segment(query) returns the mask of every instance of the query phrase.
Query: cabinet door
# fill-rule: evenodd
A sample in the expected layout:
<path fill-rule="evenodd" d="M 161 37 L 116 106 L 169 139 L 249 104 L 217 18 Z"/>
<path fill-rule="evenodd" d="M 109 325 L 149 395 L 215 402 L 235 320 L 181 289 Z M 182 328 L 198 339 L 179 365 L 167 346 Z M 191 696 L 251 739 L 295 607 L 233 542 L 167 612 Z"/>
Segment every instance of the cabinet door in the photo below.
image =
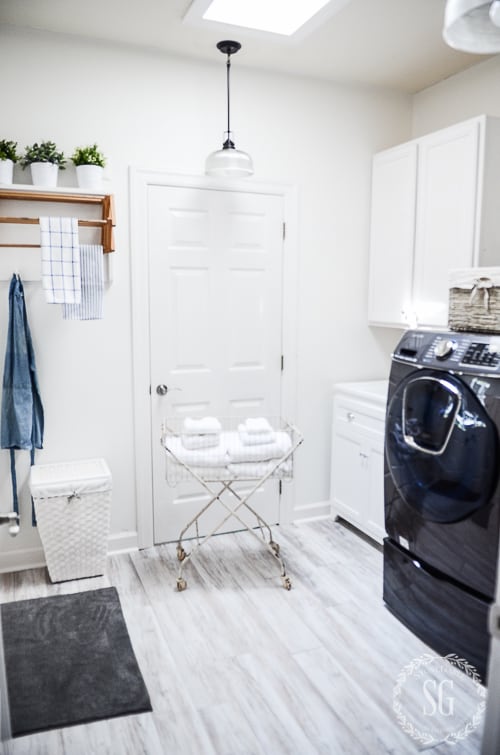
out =
<path fill-rule="evenodd" d="M 362 525 L 364 518 L 363 510 L 366 504 L 366 476 L 362 467 L 367 455 L 364 445 L 363 440 L 353 435 L 344 433 L 340 430 L 334 431 L 332 449 L 332 489 L 331 493 L 333 508 L 333 513 L 356 525 Z"/>
<path fill-rule="evenodd" d="M 377 541 L 381 543 L 386 535 L 385 530 L 384 501 L 384 462 L 383 435 L 374 445 L 372 442 L 369 453 L 369 493 L 367 501 L 367 530 Z"/>
<path fill-rule="evenodd" d="M 392 325 L 406 324 L 411 314 L 411 308 L 417 169 L 417 144 L 412 142 L 378 154 L 373 157 L 369 290 L 368 318 L 371 324 Z"/>
<path fill-rule="evenodd" d="M 413 299 L 418 325 L 447 326 L 448 308 L 449 270 L 456 268 L 468 267 L 474 264 L 474 241 L 476 217 L 480 122 L 475 120 L 463 123 L 419 139 L 417 206 L 415 236 L 415 254 Z"/>
<path fill-rule="evenodd" d="M 384 535 L 384 472 L 383 457 L 384 435 L 384 409 L 339 395 L 334 400 L 334 416 L 332 442 L 331 491 L 332 513 L 345 519 L 376 540 L 382 542 Z"/>

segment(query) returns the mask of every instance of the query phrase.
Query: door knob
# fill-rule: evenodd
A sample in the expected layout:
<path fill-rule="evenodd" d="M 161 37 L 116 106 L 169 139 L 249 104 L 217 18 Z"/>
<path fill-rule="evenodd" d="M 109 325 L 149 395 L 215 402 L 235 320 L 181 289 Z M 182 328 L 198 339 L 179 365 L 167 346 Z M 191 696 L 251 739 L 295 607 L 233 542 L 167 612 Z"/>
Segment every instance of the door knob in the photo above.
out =
<path fill-rule="evenodd" d="M 168 386 L 167 386 L 164 384 L 160 384 L 156 387 L 156 391 L 158 395 L 162 396 L 167 394 L 168 390 Z"/>

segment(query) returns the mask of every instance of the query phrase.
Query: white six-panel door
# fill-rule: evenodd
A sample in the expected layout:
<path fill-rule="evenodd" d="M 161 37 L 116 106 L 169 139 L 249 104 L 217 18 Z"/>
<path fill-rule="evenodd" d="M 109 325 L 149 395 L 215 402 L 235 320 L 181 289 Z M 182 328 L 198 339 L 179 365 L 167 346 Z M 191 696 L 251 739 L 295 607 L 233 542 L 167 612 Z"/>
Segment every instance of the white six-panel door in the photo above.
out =
<path fill-rule="evenodd" d="M 165 480 L 165 453 L 159 442 L 161 424 L 165 418 L 206 415 L 216 415 L 221 418 L 256 416 L 279 417 L 281 404 L 283 200 L 281 196 L 188 187 L 150 186 L 148 190 L 148 228 L 150 331 L 154 522 L 154 539 L 157 543 L 175 540 L 184 526 L 197 512 L 208 498 L 198 483 L 182 482 L 172 487 Z M 250 501 L 270 524 L 279 521 L 279 494 L 277 481 L 270 481 Z M 225 514 L 218 503 L 200 521 L 201 532 L 209 531 Z M 166 385 L 169 391 L 163 396 L 156 392 L 157 385 Z M 224 529 L 238 529 L 238 522 L 232 519 Z M 244 493 L 251 485 L 239 482 L 237 489 Z"/>

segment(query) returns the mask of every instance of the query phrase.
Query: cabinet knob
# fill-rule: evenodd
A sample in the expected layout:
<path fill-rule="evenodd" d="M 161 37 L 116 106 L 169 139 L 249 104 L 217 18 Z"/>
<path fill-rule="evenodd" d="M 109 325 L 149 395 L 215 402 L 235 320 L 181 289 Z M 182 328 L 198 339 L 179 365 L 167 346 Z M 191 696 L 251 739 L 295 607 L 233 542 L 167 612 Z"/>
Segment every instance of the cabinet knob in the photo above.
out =
<path fill-rule="evenodd" d="M 349 411 L 347 413 L 347 419 L 350 423 L 351 422 L 355 419 L 355 415 L 353 412 Z"/>

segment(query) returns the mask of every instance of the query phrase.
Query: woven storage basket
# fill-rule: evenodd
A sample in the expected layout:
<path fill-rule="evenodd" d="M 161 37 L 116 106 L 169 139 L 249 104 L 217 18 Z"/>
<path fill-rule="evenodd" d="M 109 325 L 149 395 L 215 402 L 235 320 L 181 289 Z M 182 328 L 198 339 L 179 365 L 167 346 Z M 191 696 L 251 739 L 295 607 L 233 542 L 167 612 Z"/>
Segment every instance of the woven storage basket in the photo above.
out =
<path fill-rule="evenodd" d="M 478 332 L 500 333 L 500 267 L 490 268 L 471 268 L 452 271 L 450 275 L 449 309 L 448 323 L 450 330 Z"/>
<path fill-rule="evenodd" d="M 111 494 L 111 474 L 104 459 L 89 460 L 42 465 L 35 465 L 31 468 L 30 487 L 34 502 L 38 528 L 44 551 L 51 581 L 55 582 L 102 575 L 105 569 L 110 522 Z"/>

